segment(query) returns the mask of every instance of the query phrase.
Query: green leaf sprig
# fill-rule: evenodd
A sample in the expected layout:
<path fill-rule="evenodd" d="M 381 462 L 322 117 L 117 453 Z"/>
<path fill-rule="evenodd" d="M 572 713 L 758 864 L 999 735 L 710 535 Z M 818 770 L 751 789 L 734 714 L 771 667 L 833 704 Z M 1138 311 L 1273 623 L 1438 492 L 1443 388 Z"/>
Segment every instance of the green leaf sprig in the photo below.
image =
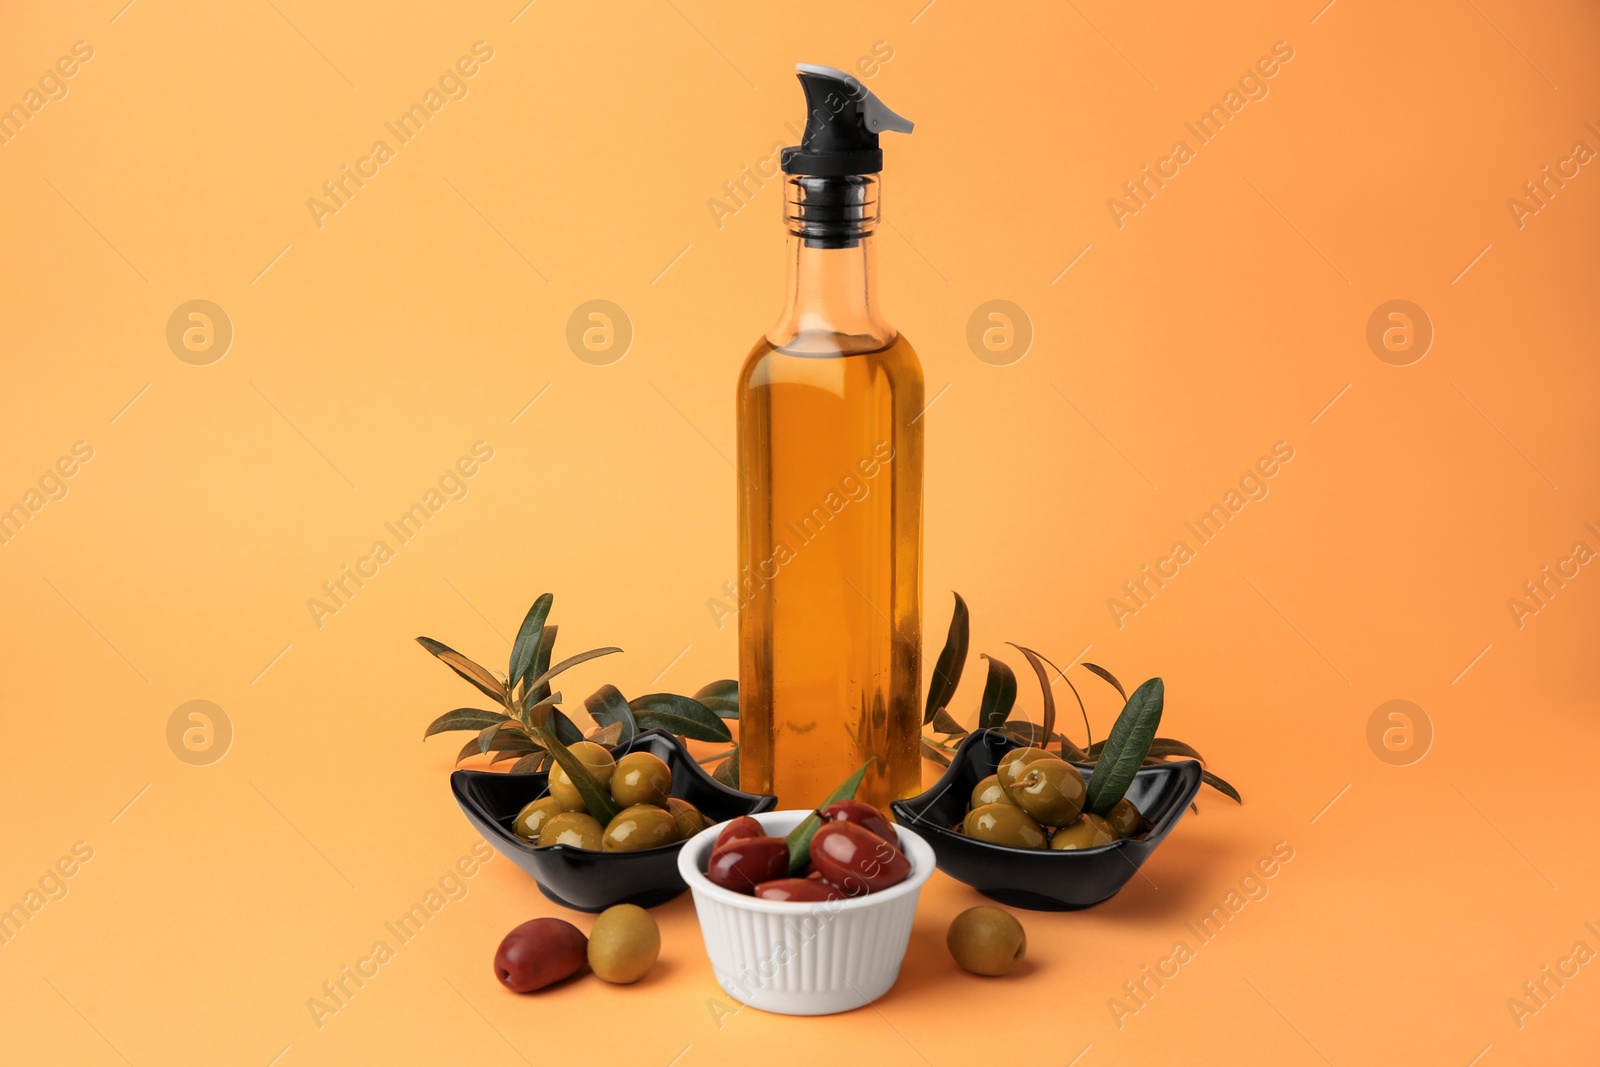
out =
<path fill-rule="evenodd" d="M 585 730 L 561 705 L 562 693 L 552 691 L 552 680 L 576 666 L 623 651 L 613 646 L 590 649 L 551 664 L 559 627 L 549 622 L 554 596 L 546 592 L 537 598 L 524 617 L 511 650 L 507 674 L 502 678 L 439 640 L 418 636 L 419 644 L 497 705 L 495 709 L 464 707 L 441 714 L 425 728 L 424 738 L 454 730 L 474 733 L 455 758 L 457 763 L 476 755 L 490 755 L 490 766 L 511 762 L 510 773 L 528 773 L 548 768 L 557 751 L 545 743 L 552 738 L 565 747 L 587 739 L 610 747 L 627 742 L 643 730 L 660 728 L 687 739 L 727 743 L 730 747 L 698 759 L 703 765 L 718 764 L 715 774 L 719 781 L 738 787 L 738 746 L 727 723 L 739 720 L 738 683 L 730 678 L 711 682 L 692 697 L 657 692 L 629 701 L 614 685 L 604 684 L 582 702 L 591 726 Z"/>
<path fill-rule="evenodd" d="M 1124 795 L 1139 767 L 1159 764 L 1176 757 L 1206 762 L 1195 748 L 1177 739 L 1155 736 L 1165 698 L 1161 678 L 1150 679 L 1130 697 L 1112 671 L 1087 661 L 1080 665 L 1113 688 L 1125 703 L 1109 738 L 1095 743 L 1084 698 L 1067 674 L 1041 653 L 1011 642 L 1032 667 L 1041 693 L 1043 714 L 1039 723 L 1011 717 L 1018 695 L 1016 676 L 1007 664 L 984 653 L 988 671 L 977 715 L 977 728 L 998 730 L 1026 744 L 1041 748 L 1057 747 L 1063 759 L 1095 768 L 1090 781 L 1101 780 L 1098 792 L 1091 783 L 1087 811 L 1098 813 L 1097 800 L 1108 810 Z M 948 710 L 961 679 L 969 646 L 970 616 L 965 600 L 957 593 L 947 638 L 929 682 L 921 749 L 924 757 L 946 767 L 967 730 Z M 1058 730 L 1053 686 L 1065 681 L 1082 714 L 1086 738 L 1084 748 Z M 1238 789 L 1202 765 L 1202 782 L 1238 803 L 1243 803 Z"/>

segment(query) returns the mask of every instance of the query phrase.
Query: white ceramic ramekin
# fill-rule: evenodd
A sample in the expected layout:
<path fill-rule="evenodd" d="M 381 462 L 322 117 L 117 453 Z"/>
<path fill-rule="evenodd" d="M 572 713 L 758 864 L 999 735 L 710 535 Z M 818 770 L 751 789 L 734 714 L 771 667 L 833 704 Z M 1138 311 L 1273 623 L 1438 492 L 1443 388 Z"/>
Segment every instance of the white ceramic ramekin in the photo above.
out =
<path fill-rule="evenodd" d="M 902 826 L 895 827 L 912 871 L 905 881 L 880 892 L 841 901 L 802 903 L 762 900 L 713 885 L 704 874 L 711 849 L 723 827 L 715 824 L 689 840 L 678 854 L 679 871 L 692 893 L 706 949 L 718 982 L 727 994 L 740 1002 L 765 1011 L 793 1015 L 824 1015 L 862 1008 L 887 992 L 896 982 L 909 939 L 920 889 L 935 869 L 933 852 L 923 839 Z M 784 836 L 810 812 L 803 810 L 785 810 L 754 815 L 770 835 Z"/>

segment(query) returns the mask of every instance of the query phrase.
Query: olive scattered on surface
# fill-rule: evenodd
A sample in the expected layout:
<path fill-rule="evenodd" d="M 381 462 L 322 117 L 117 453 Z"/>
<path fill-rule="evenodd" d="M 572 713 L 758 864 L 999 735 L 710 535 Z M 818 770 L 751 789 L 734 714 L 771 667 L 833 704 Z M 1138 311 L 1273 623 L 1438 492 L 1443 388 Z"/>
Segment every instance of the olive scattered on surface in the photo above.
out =
<path fill-rule="evenodd" d="M 623 807 L 645 804 L 664 806 L 671 792 L 672 772 L 667 763 L 652 753 L 639 751 L 628 753 L 616 762 L 614 772 L 609 778 L 610 791 L 614 800 Z"/>
<path fill-rule="evenodd" d="M 952 956 L 961 967 L 973 974 L 992 977 L 1006 975 L 1024 958 L 1026 950 L 1026 934 L 1020 922 L 1007 911 L 993 906 L 976 906 L 963 911 L 952 921 L 947 934 L 947 945 Z"/>
<path fill-rule="evenodd" d="M 1009 784 L 1009 793 L 1014 803 L 1041 824 L 1058 826 L 1070 823 L 1080 814 L 1086 795 L 1086 786 L 1078 770 L 1064 760 L 1048 757 L 1028 762 Z"/>
<path fill-rule="evenodd" d="M 571 753 L 579 758 L 603 788 L 611 782 L 616 764 L 608 750 L 595 742 L 583 741 L 568 746 Z M 557 764 L 553 764 L 548 781 L 550 794 L 563 804 L 568 810 L 583 811 L 585 806 L 581 795 L 566 772 Z"/>
<path fill-rule="evenodd" d="M 1076 821 L 1058 828 L 1051 837 L 1050 848 L 1054 850 L 1072 850 L 1094 848 L 1109 844 L 1117 840 L 1117 832 L 1106 819 L 1098 815 L 1086 814 Z"/>
<path fill-rule="evenodd" d="M 1038 760 L 1054 758 L 1041 748 L 1026 747 L 1012 750 L 1002 758 L 997 768 L 996 777 L 1003 790 L 1011 797 L 1012 791 L 1012 784 L 1023 772 L 1028 765 Z"/>
<path fill-rule="evenodd" d="M 679 839 L 676 820 L 668 809 L 645 804 L 626 807 L 605 826 L 600 847 L 606 852 L 636 851 L 671 843 Z"/>
<path fill-rule="evenodd" d="M 669 797 L 666 803 L 667 810 L 673 815 L 679 839 L 686 840 L 705 829 L 709 824 L 703 813 L 692 803 L 681 798 Z"/>
<path fill-rule="evenodd" d="M 560 844 L 595 851 L 601 850 L 604 831 L 599 822 L 585 811 L 565 811 L 554 814 L 544 821 L 537 844 L 542 847 Z"/>
<path fill-rule="evenodd" d="M 896 845 L 856 823 L 836 821 L 824 823 L 816 832 L 810 844 L 811 865 L 821 874 L 824 881 L 837 887 L 850 896 L 858 896 L 882 890 L 906 880 L 911 870 L 910 862 Z"/>
<path fill-rule="evenodd" d="M 744 894 L 752 894 L 756 886 L 762 883 L 785 877 L 788 871 L 789 853 L 787 841 L 779 836 L 738 837 L 713 850 L 706 873 L 708 880 L 720 887 Z"/>
<path fill-rule="evenodd" d="M 818 813 L 820 821 L 824 824 L 832 822 L 849 822 L 863 827 L 884 840 L 893 844 L 898 842 L 898 837 L 881 811 L 873 805 L 866 802 L 852 799 L 837 801 L 821 809 Z"/>
<path fill-rule="evenodd" d="M 1045 847 L 1048 838 L 1040 824 L 1019 807 L 1004 802 L 977 807 L 968 813 L 963 823 L 963 833 L 969 837 L 990 843 L 1028 849 L 1040 849 Z"/>
<path fill-rule="evenodd" d="M 533 992 L 575 974 L 586 964 L 588 950 L 587 939 L 577 927 L 561 919 L 547 917 L 530 920 L 514 928 L 500 943 L 494 959 L 494 970 L 497 978 L 508 988 L 517 993 Z"/>
<path fill-rule="evenodd" d="M 998 775 L 990 775 L 979 782 L 974 788 L 971 795 L 970 807 L 974 808 L 994 803 L 1011 803 L 1010 797 L 1001 786 Z"/>
<path fill-rule="evenodd" d="M 1125 797 L 1117 802 L 1104 818 L 1121 838 L 1130 838 L 1146 831 L 1149 824 L 1136 806 Z"/>
<path fill-rule="evenodd" d="M 559 800 L 550 796 L 545 796 L 531 802 L 522 808 L 514 820 L 513 831 L 518 837 L 531 842 L 536 842 L 544 823 L 552 816 L 568 810 Z"/>
<path fill-rule="evenodd" d="M 587 961 L 594 974 L 608 983 L 629 984 L 637 981 L 647 973 L 657 960 L 660 949 L 660 932 L 655 921 L 646 910 L 634 904 L 620 904 L 606 909 L 595 920 L 587 945 Z"/>

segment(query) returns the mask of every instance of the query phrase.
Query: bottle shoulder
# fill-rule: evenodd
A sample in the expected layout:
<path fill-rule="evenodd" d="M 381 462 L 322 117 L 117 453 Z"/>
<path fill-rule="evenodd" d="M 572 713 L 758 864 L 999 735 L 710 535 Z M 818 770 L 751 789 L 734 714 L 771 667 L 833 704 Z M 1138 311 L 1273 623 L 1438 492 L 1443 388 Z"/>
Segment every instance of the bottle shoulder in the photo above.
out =
<path fill-rule="evenodd" d="M 920 379 L 922 374 L 920 360 L 913 346 L 903 334 L 896 332 L 886 344 L 880 339 L 870 345 L 862 344 L 863 339 L 848 335 L 815 333 L 802 335 L 781 346 L 765 335 L 756 342 L 745 358 L 740 377 L 742 383 L 810 377 L 829 364 L 861 362 L 872 366 L 893 379 L 911 378 Z"/>

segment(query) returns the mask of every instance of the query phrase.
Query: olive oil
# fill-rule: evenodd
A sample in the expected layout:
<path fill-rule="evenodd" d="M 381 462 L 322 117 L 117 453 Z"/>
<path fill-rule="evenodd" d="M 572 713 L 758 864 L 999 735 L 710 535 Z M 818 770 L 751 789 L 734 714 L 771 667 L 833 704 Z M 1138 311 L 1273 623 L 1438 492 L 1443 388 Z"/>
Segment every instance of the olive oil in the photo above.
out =
<path fill-rule="evenodd" d="M 878 756 L 858 795 L 879 806 L 920 791 L 920 647 L 921 431 L 922 382 L 917 357 L 902 337 L 876 352 L 796 355 L 763 342 L 748 356 L 740 385 L 740 572 L 754 587 L 741 616 L 741 788 L 777 794 L 783 807 L 814 807 L 868 757 Z"/>
<path fill-rule="evenodd" d="M 738 387 L 741 789 L 777 794 L 782 807 L 815 807 L 863 762 L 876 757 L 857 795 L 879 806 L 920 791 L 922 429 L 923 377 L 914 349 L 882 318 L 876 302 L 874 233 L 878 219 L 876 134 L 866 128 L 910 129 L 855 80 L 827 68 L 802 67 L 801 81 L 813 103 L 829 93 L 846 94 L 859 110 L 814 108 L 804 143 L 784 153 L 789 269 L 788 301 L 779 322 L 746 357 Z"/>

